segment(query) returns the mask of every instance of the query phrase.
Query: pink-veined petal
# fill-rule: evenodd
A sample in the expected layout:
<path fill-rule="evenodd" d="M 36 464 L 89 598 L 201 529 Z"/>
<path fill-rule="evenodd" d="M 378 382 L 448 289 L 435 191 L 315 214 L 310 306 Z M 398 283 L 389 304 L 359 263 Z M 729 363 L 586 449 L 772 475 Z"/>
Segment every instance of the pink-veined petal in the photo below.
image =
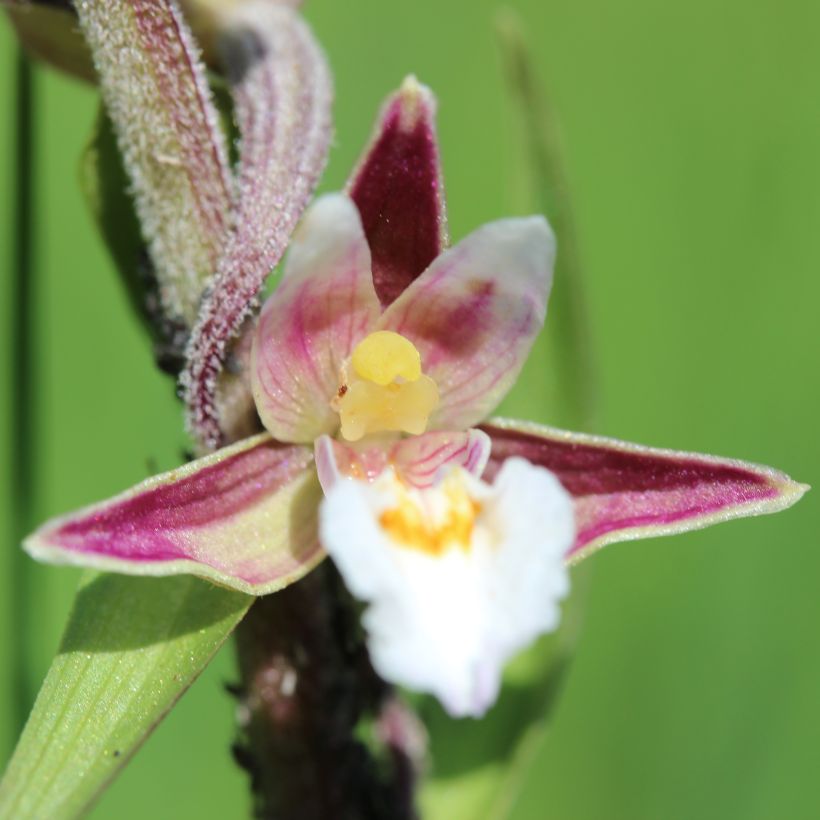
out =
<path fill-rule="evenodd" d="M 436 431 L 400 440 L 391 450 L 391 459 L 404 480 L 415 488 L 424 489 L 433 486 L 443 469 L 453 466 L 461 467 L 476 477 L 481 476 L 488 462 L 492 442 L 483 431 L 476 429 L 461 432 Z"/>
<path fill-rule="evenodd" d="M 321 496 L 309 447 L 277 443 L 266 434 L 243 441 L 165 474 L 155 476 L 119 496 L 46 523 L 25 541 L 25 548 L 33 557 L 47 562 L 71 564 L 137 575 L 194 574 L 243 592 L 260 595 L 283 588 L 306 574 L 324 556 L 317 539 L 317 506 Z"/>
<path fill-rule="evenodd" d="M 326 435 L 322 435 L 315 440 L 315 457 L 318 479 L 326 495 L 340 479 L 353 478 L 369 481 L 373 480 L 385 470 L 389 463 L 389 447 L 373 446 L 364 449 L 360 449 Z"/>
<path fill-rule="evenodd" d="M 420 351 L 423 370 L 438 384 L 440 406 L 431 418 L 429 428 L 464 429 L 486 418 L 513 384 L 544 320 L 552 279 L 556 243 L 547 221 L 541 216 L 497 221 L 481 228 L 441 255 L 383 314 L 379 327 L 398 332 L 411 340 Z"/>
<path fill-rule="evenodd" d="M 414 279 L 426 269 L 447 244 L 446 211 L 435 124 L 436 101 L 431 91 L 410 75 L 400 89 L 386 101 L 371 141 L 348 184 L 348 192 L 358 207 L 372 254 L 374 286 L 383 306 L 392 303 Z"/>
<path fill-rule="evenodd" d="M 326 61 L 308 26 L 290 6 L 260 0 L 231 6 L 220 45 L 235 100 L 235 115 L 240 133 L 239 185 L 236 223 L 211 288 L 203 304 L 188 347 L 188 365 L 182 377 L 190 428 L 204 448 L 212 448 L 225 441 L 215 394 L 228 346 L 253 308 L 258 291 L 283 254 L 295 226 L 309 200 L 325 164 L 332 132 L 331 120 L 332 82 Z"/>
<path fill-rule="evenodd" d="M 317 439 L 315 447 L 316 466 L 320 482 L 326 494 L 340 478 L 349 477 L 370 481 L 374 480 L 389 466 L 393 466 L 403 481 L 418 489 L 426 489 L 433 486 L 443 470 L 449 467 L 460 467 L 478 478 L 482 475 L 490 455 L 491 440 L 482 430 L 473 429 L 465 431 L 438 431 L 402 439 L 395 442 L 362 447 L 353 446 L 325 435 Z"/>
<path fill-rule="evenodd" d="M 354 347 L 374 326 L 380 311 L 370 275 L 370 257 L 357 210 L 349 198 L 342 194 L 331 194 L 322 197 L 311 207 L 293 238 L 280 285 L 264 305 L 255 334 L 251 360 L 252 387 L 257 409 L 266 428 L 279 440 L 309 443 L 323 433 L 333 432 L 339 425 L 339 415 L 329 405 L 339 389 L 342 364 Z"/>
<path fill-rule="evenodd" d="M 794 504 L 808 489 L 777 470 L 745 462 L 706 455 L 653 448 L 602 437 L 564 431 L 523 422 L 495 419 L 482 427 L 492 438 L 492 451 L 488 472 L 491 476 L 508 457 L 520 456 L 555 473 L 575 501 L 577 538 L 567 557 L 574 564 L 599 548 L 615 542 L 693 530 L 734 518 L 776 512 Z"/>
<path fill-rule="evenodd" d="M 214 271 L 228 231 L 232 184 L 225 143 L 193 38 L 175 3 L 168 0 L 88 0 L 74 4 L 83 32 L 92 52 L 103 95 L 133 189 L 138 216 L 156 269 L 163 309 L 171 318 L 182 318 L 188 326 L 193 325 L 204 284 Z"/>

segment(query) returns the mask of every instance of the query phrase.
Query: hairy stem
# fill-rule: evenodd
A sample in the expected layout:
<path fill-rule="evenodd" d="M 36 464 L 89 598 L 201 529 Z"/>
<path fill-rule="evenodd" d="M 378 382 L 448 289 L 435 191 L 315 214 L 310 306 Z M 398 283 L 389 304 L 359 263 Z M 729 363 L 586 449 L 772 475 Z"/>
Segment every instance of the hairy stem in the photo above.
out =
<path fill-rule="evenodd" d="M 411 820 L 415 815 L 412 803 L 414 776 L 413 748 L 414 720 L 407 711 L 399 712 L 398 723 L 406 720 L 411 731 L 396 730 L 397 704 L 388 686 L 372 671 L 359 629 L 358 617 L 334 567 L 327 561 L 303 580 L 280 593 L 260 599 L 239 626 L 237 636 L 242 683 L 238 690 L 243 738 L 235 749 L 237 760 L 250 772 L 255 801 L 255 816 L 267 820 Z"/>

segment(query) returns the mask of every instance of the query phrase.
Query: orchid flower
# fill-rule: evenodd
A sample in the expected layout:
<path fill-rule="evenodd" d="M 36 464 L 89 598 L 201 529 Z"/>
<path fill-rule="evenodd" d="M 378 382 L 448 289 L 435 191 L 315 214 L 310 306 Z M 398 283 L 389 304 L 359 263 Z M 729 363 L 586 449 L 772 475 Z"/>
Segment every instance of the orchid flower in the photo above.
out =
<path fill-rule="evenodd" d="M 774 469 L 722 458 L 663 450 L 488 416 L 512 386 L 546 315 L 555 251 L 554 235 L 543 217 L 503 220 L 484 226 L 448 249 L 445 209 L 434 124 L 435 100 L 429 91 L 410 77 L 385 105 L 373 138 L 345 192 L 321 197 L 309 209 L 292 239 L 281 283 L 260 312 L 249 358 L 253 398 L 266 431 L 145 482 L 115 498 L 47 523 L 26 541 L 26 550 L 39 559 L 144 575 L 191 573 L 260 596 L 292 583 L 330 553 L 352 594 L 366 603 L 363 619 L 374 667 L 387 680 L 436 695 L 452 715 L 481 715 L 497 697 L 502 667 L 513 654 L 559 622 L 559 601 L 569 592 L 568 567 L 608 543 L 694 529 L 731 518 L 777 511 L 794 503 L 806 489 Z"/>

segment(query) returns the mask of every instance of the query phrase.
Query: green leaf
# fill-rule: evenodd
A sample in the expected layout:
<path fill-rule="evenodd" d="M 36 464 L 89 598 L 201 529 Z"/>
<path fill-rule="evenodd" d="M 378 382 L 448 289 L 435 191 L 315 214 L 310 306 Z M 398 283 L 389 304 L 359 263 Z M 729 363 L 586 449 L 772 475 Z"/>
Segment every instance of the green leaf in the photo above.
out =
<path fill-rule="evenodd" d="M 135 578 L 121 575 L 89 573 L 81 584 L 61 647 L 46 677 L 24 731 L 0 785 L 0 816 L 20 820 L 75 818 L 83 815 L 209 662 L 253 602 L 252 597 L 217 587 L 190 576 L 163 578 Z"/>
<path fill-rule="evenodd" d="M 508 10 L 499 17 L 497 29 L 512 102 L 523 141 L 522 150 L 513 153 L 521 167 L 514 169 L 528 181 L 520 211 L 546 213 L 557 233 L 559 250 L 546 330 L 537 341 L 520 378 L 519 388 L 502 407 L 503 414 L 523 414 L 569 427 L 588 424 L 592 412 L 594 376 L 581 279 L 581 266 L 554 114 L 540 85 L 516 15 Z M 424 702 L 421 712 L 429 733 L 433 772 L 422 788 L 421 805 L 424 820 L 499 820 L 509 817 L 534 755 L 549 729 L 549 717 L 574 651 L 581 622 L 590 570 L 585 567 L 572 570 L 572 593 L 564 606 L 561 627 L 526 651 L 506 670 L 501 697 L 486 717 L 479 721 L 453 721 L 434 702 Z"/>

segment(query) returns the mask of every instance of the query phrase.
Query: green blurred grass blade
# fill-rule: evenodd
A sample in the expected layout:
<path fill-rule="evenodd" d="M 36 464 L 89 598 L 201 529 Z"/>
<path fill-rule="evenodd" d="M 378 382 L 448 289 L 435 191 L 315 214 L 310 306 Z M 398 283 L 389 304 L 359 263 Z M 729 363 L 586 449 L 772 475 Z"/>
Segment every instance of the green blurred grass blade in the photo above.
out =
<path fill-rule="evenodd" d="M 0 787 L 0 816 L 20 820 L 75 818 L 85 812 L 200 673 L 248 609 L 254 598 L 220 588 L 189 576 L 155 579 L 88 573 L 80 587 L 62 644 L 50 669 Z"/>
<path fill-rule="evenodd" d="M 13 271 L 10 315 L 12 356 L 11 403 L 11 453 L 13 542 L 19 544 L 33 525 L 32 506 L 36 484 L 34 465 L 36 461 L 38 408 L 35 377 L 39 341 L 36 325 L 36 300 L 38 288 L 35 259 L 35 199 L 36 167 L 33 156 L 37 128 L 36 83 L 33 65 L 18 45 L 15 60 L 16 122 L 13 233 L 12 245 Z M 32 672 L 29 641 L 34 637 L 28 598 L 31 592 L 31 563 L 22 551 L 15 549 L 12 554 L 11 606 L 17 621 L 12 637 L 10 652 L 14 691 L 15 737 L 22 729 L 36 690 Z"/>
<path fill-rule="evenodd" d="M 429 732 L 433 774 L 422 789 L 421 806 L 425 820 L 500 820 L 509 816 L 535 753 L 548 727 L 548 714 L 559 691 L 579 633 L 588 581 L 588 568 L 574 569 L 572 597 L 564 605 L 561 628 L 553 635 L 546 636 L 515 661 L 506 672 L 502 696 L 487 716 L 479 721 L 452 721 L 435 703 L 426 703 L 422 714 Z M 529 188 L 521 211 L 546 213 L 557 234 L 559 251 L 546 331 L 538 340 L 520 380 L 526 389 L 526 408 L 534 417 L 570 427 L 588 425 L 592 412 L 594 375 L 584 306 L 580 263 L 565 174 L 553 116 L 546 96 L 539 87 L 517 16 L 509 10 L 498 18 L 498 32 L 508 84 L 525 140 L 525 149 L 519 153 Z"/>
<path fill-rule="evenodd" d="M 522 211 L 546 214 L 554 228 L 558 242 L 555 276 L 545 331 L 534 347 L 530 359 L 538 367 L 529 367 L 524 373 L 530 387 L 537 389 L 547 404 L 550 424 L 568 427 L 589 425 L 594 403 L 594 369 L 584 296 L 580 255 L 555 114 L 537 76 L 518 15 L 509 8 L 498 15 L 497 33 L 510 96 L 523 138 L 523 150 L 513 155 L 520 158 L 526 180 Z"/>

